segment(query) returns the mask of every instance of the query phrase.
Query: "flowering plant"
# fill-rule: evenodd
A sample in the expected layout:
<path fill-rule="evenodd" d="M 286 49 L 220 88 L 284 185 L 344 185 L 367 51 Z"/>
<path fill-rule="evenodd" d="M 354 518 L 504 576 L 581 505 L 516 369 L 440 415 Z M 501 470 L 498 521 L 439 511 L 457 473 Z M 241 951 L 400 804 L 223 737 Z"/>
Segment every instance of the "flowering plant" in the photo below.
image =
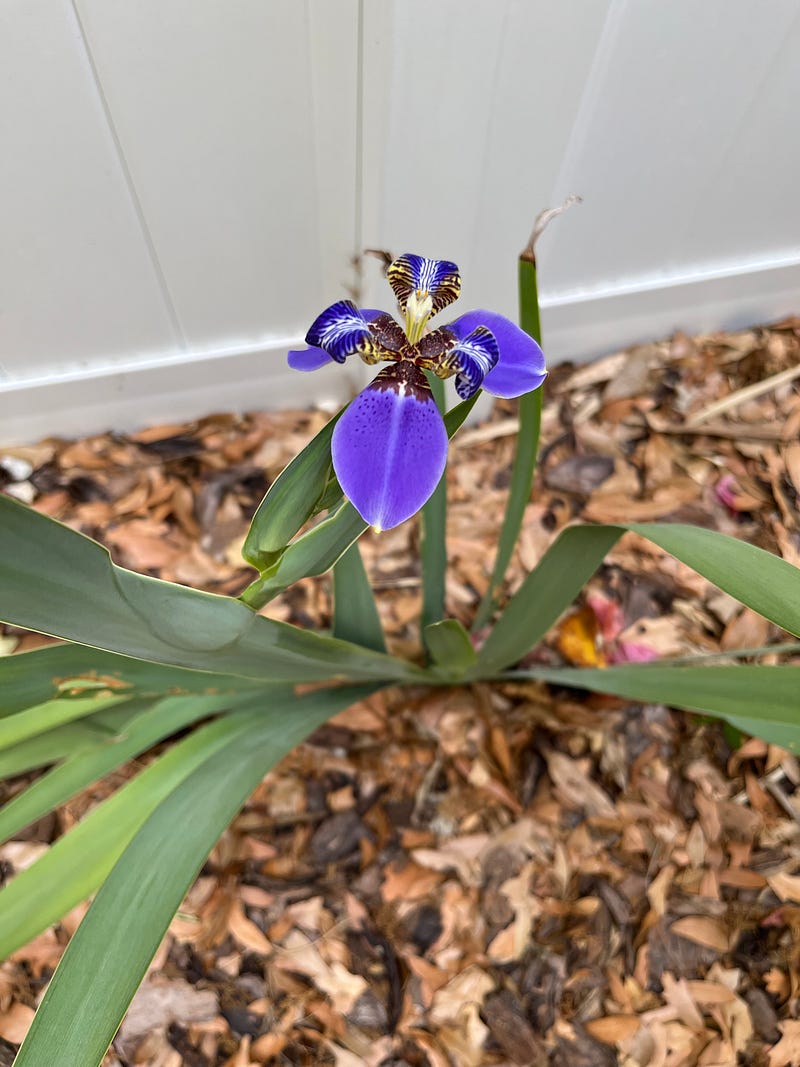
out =
<path fill-rule="evenodd" d="M 442 380 L 455 376 L 456 391 L 463 400 L 471 400 L 481 388 L 498 397 L 513 398 L 541 387 L 545 377 L 544 356 L 536 341 L 504 316 L 483 310 L 466 313 L 448 325 L 425 333 L 429 319 L 458 298 L 461 282 L 456 264 L 405 253 L 390 265 L 387 276 L 400 305 L 406 329 L 385 312 L 358 309 L 351 301 L 338 301 L 320 314 L 307 333 L 308 349 L 289 352 L 289 364 L 300 371 L 314 370 L 331 361 L 341 363 L 356 353 L 370 366 L 383 361 L 390 363 L 349 406 L 334 430 L 331 445 L 332 465 L 344 492 L 362 517 L 378 531 L 396 526 L 416 513 L 432 494 L 445 470 L 448 435 L 425 372 Z"/>
<path fill-rule="evenodd" d="M 8 838 L 117 766 L 176 734 L 176 741 L 62 837 L 37 861 L 0 890 L 0 956 L 6 957 L 91 894 L 97 894 L 53 978 L 16 1061 L 19 1067 L 98 1065 L 175 911 L 214 842 L 271 765 L 327 718 L 384 686 L 463 685 L 479 680 L 530 678 L 700 711 L 790 748 L 800 740 L 800 667 L 621 662 L 602 669 L 516 667 L 561 616 L 626 529 L 644 536 L 792 634 L 800 636 L 800 571 L 769 553 L 711 531 L 673 523 L 567 527 L 509 600 L 498 605 L 498 594 L 530 498 L 545 372 L 539 340 L 535 261 L 531 244 L 519 261 L 521 327 L 493 312 L 471 311 L 430 332 L 427 321 L 457 298 L 461 281 L 454 263 L 405 254 L 388 269 L 403 321 L 341 300 L 323 311 L 307 333 L 308 348 L 290 354 L 291 366 L 304 371 L 357 356 L 370 365 L 387 364 L 370 384 L 303 449 L 270 488 L 253 521 L 242 552 L 259 574 L 239 598 L 211 595 L 120 569 L 99 544 L 0 494 L 0 619 L 65 640 L 62 644 L 1 659 L 0 774 L 6 777 L 49 766 L 0 811 L 0 838 Z M 482 388 L 502 397 L 519 397 L 520 428 L 506 511 L 487 593 L 476 607 L 472 636 L 444 611 L 447 439 L 457 432 Z M 412 662 L 388 655 L 373 594 L 358 551 L 357 539 L 370 526 L 386 530 L 422 508 L 423 659 Z M 313 633 L 263 617 L 256 610 L 300 578 L 332 571 L 335 606 L 332 635 Z M 445 411 L 442 379 L 453 377 L 460 403 Z"/>

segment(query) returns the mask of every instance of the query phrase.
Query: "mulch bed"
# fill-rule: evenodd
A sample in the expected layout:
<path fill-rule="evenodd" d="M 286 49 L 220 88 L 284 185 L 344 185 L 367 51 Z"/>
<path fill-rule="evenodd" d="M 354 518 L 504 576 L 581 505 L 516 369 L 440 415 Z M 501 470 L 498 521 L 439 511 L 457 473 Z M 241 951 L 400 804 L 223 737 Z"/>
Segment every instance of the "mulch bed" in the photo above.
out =
<path fill-rule="evenodd" d="M 800 764 L 785 751 L 670 709 L 529 683 L 433 691 L 387 691 L 335 718 L 271 772 L 219 843 L 179 912 L 106 1062 L 171 1067 L 315 1064 L 436 1067 L 494 1064 L 561 1067 L 800 1066 Z M 643 345 L 581 367 L 558 366 L 548 384 L 540 469 L 506 591 L 513 591 L 563 526 L 573 521 L 688 521 L 733 534 L 800 565 L 800 318 L 770 326 Z M 136 570 L 214 591 L 237 594 L 254 576 L 238 554 L 247 524 L 270 481 L 327 416 L 317 411 L 214 415 L 190 424 L 0 450 L 0 488 L 107 544 L 117 562 Z M 749 648 L 787 640 L 786 635 L 644 540 L 628 534 L 610 554 L 581 601 L 533 655 L 537 662 L 586 665 Z M 453 446 L 450 476 L 448 611 L 467 625 L 483 590 L 502 512 L 517 424 L 513 404 L 499 403 L 487 423 L 463 430 Z M 418 528 L 414 522 L 362 542 L 392 650 L 419 656 Z M 84 906 L 0 967 L 0 1064 L 8 1064 Z M 0 848 L 0 866 L 7 875 L 31 862 L 90 808 L 148 761 L 145 756 Z M 329 578 L 304 580 L 265 610 L 270 616 L 317 629 L 330 624 L 331 591 Z M 0 654 L 35 647 L 46 640 L 8 628 L 0 633 Z M 3 785 L 7 798 L 26 782 Z"/>

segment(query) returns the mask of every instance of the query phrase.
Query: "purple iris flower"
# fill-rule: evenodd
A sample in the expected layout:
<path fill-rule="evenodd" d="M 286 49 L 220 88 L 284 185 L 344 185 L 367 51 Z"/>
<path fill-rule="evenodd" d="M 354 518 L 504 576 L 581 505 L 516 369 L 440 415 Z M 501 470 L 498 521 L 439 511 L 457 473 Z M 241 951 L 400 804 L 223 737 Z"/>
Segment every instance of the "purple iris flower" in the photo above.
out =
<path fill-rule="evenodd" d="M 358 309 L 351 300 L 337 301 L 318 316 L 305 337 L 310 348 L 289 352 L 289 366 L 300 371 L 312 371 L 330 362 L 342 363 L 355 353 L 367 364 L 389 363 L 346 409 L 336 425 L 332 439 L 332 463 L 342 489 L 366 522 L 379 530 L 393 528 L 417 512 L 432 494 L 445 469 L 448 441 L 444 422 L 432 395 L 425 370 L 443 379 L 454 376 L 456 391 L 462 399 L 470 399 L 481 387 L 500 398 L 516 397 L 540 387 L 546 375 L 543 353 L 537 343 L 514 323 L 498 313 L 482 310 L 468 312 L 447 325 L 426 333 L 429 318 L 459 298 L 461 283 L 458 267 L 452 262 L 404 254 L 390 265 L 387 276 L 404 316 L 404 328 L 391 316 L 378 310 Z"/>

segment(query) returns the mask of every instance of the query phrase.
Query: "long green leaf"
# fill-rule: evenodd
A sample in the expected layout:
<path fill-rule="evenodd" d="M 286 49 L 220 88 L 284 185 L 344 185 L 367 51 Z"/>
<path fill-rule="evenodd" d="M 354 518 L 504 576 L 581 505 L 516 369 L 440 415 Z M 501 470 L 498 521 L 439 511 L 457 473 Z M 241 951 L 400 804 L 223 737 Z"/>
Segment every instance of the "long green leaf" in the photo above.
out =
<path fill-rule="evenodd" d="M 0 717 L 52 699 L 70 679 L 98 679 L 112 685 L 125 684 L 137 695 L 158 695 L 168 692 L 175 693 L 234 692 L 261 687 L 262 683 L 234 676 L 162 665 L 76 644 L 60 644 L 0 658 Z"/>
<path fill-rule="evenodd" d="M 573 600 L 623 533 L 627 531 L 638 533 L 693 568 L 723 590 L 794 635 L 800 635 L 800 569 L 763 550 L 711 530 L 680 524 L 632 524 L 569 527 L 562 532 L 512 598 L 479 653 L 478 663 L 470 676 L 493 674 L 519 661 L 544 635 Z"/>
<path fill-rule="evenodd" d="M 65 760 L 12 799 L 0 811 L 0 841 L 6 840 L 68 799 L 79 791 L 172 734 L 199 720 L 229 707 L 231 703 L 218 695 L 213 697 L 168 697 L 143 710 L 129 723 L 124 733 L 97 739 L 94 745 L 85 747 L 73 753 Z M 251 700 L 249 696 L 240 696 L 235 701 Z"/>
<path fill-rule="evenodd" d="M 0 494 L 0 618 L 20 626 L 142 659 L 272 681 L 352 680 L 410 680 L 420 677 L 420 670 L 391 657 L 261 617 L 236 599 L 201 592 L 134 573 L 113 565 L 106 550 L 96 542 Z"/>
<path fill-rule="evenodd" d="M 358 544 L 354 543 L 333 567 L 334 610 L 332 636 L 381 652 L 387 651 L 382 627 L 375 600 L 364 565 Z"/>
<path fill-rule="evenodd" d="M 723 663 L 738 659 L 747 659 L 769 655 L 785 654 L 800 655 L 800 642 L 779 642 L 758 646 L 753 646 L 740 648 L 722 649 L 712 652 L 673 657 L 669 657 L 669 664 L 677 666 L 696 666 L 704 664 Z"/>
<path fill-rule="evenodd" d="M 746 732 L 795 751 L 800 750 L 800 667 L 749 665 L 679 667 L 663 664 L 613 666 L 606 669 L 540 668 L 509 673 L 508 678 L 533 678 L 567 686 L 605 693 L 644 702 L 657 702 L 722 718 Z"/>
<path fill-rule="evenodd" d="M 444 416 L 444 420 L 448 438 L 452 440 L 458 430 L 462 425 L 474 407 L 480 395 L 480 391 L 467 400 L 462 401 L 457 405 L 449 410 Z"/>
<path fill-rule="evenodd" d="M 99 695 L 105 692 L 101 690 L 87 697 L 74 697 L 64 696 L 4 717 L 0 719 L 0 749 L 8 748 L 57 727 L 115 707 L 128 699 L 128 693 L 112 695 Z"/>
<path fill-rule="evenodd" d="M 129 700 L 114 708 L 56 728 L 35 736 L 0 752 L 0 780 L 58 761 L 97 744 L 110 741 L 124 732 L 130 723 L 141 714 L 141 708 L 151 702 L 153 698 L 138 698 Z"/>
<path fill-rule="evenodd" d="M 153 810 L 197 767 L 236 735 L 249 732 L 263 711 L 253 712 L 234 712 L 200 728 L 176 744 L 122 788 L 90 812 L 32 865 L 21 872 L 0 891 L 0 959 L 4 959 L 93 893 L 103 881 L 134 834 Z"/>
<path fill-rule="evenodd" d="M 309 518 L 315 513 L 324 494 L 331 474 L 331 437 L 341 412 L 333 417 L 286 467 L 271 486 L 253 517 L 242 551 L 244 558 L 259 571 L 263 571 L 274 563 L 277 555 L 281 552 Z"/>
<path fill-rule="evenodd" d="M 435 490 L 422 509 L 421 522 L 420 560 L 422 584 L 422 606 L 420 624 L 424 643 L 427 627 L 443 619 L 445 610 L 447 555 L 446 544 L 447 490 L 445 469 Z M 443 380 L 428 372 L 426 376 L 439 411 L 445 413 L 445 389 Z"/>
<path fill-rule="evenodd" d="M 320 691 L 289 702 L 267 721 L 253 722 L 247 731 L 231 739 L 182 781 L 141 827 L 110 874 L 72 940 L 50 984 L 17 1059 L 17 1067 L 40 1067 L 44 1064 L 57 1064 L 61 1067 L 98 1067 L 177 907 L 216 840 L 270 766 L 317 725 L 371 689 Z"/>
<path fill-rule="evenodd" d="M 473 624 L 473 632 L 485 627 L 494 610 L 496 593 L 503 580 L 512 556 L 522 524 L 525 509 L 530 499 L 540 436 L 542 405 L 542 387 L 531 393 L 524 394 L 519 400 L 519 426 L 516 449 L 504 518 L 498 542 L 498 546 L 489 584 L 480 602 Z M 541 329 L 535 257 L 532 251 L 527 251 L 519 258 L 518 271 L 520 325 L 537 343 L 541 343 Z"/>

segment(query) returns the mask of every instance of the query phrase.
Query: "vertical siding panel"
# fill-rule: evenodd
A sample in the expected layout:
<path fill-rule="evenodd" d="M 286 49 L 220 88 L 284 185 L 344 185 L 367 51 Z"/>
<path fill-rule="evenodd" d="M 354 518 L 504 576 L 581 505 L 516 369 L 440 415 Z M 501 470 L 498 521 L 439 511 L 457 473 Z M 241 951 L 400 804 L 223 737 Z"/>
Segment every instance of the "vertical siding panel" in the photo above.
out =
<path fill-rule="evenodd" d="M 307 0 L 309 15 L 308 34 L 312 96 L 312 117 L 314 135 L 318 257 L 323 302 L 334 302 L 354 283 L 352 256 L 356 253 L 357 223 L 360 211 L 357 167 L 360 57 L 358 28 L 359 16 L 359 0 L 327 0 L 323 5 L 316 0 Z"/>
<path fill-rule="evenodd" d="M 292 0 L 239 0 L 224 4 L 209 0 L 78 0 L 92 50 L 167 283 L 190 346 L 220 342 L 251 344 L 301 328 L 324 288 L 321 256 L 318 173 L 315 138 L 319 132 L 314 110 L 312 65 L 307 6 Z M 341 113 L 345 158 L 354 158 L 355 120 L 348 100 Z M 351 32 L 343 22 L 338 38 Z"/>
<path fill-rule="evenodd" d="M 515 258 L 526 240 L 537 211 L 550 205 L 556 178 L 609 4 L 607 0 L 584 4 L 553 4 L 546 0 L 483 0 L 466 6 L 454 0 L 431 7 L 422 0 L 382 0 L 367 7 L 368 23 L 380 43 L 365 73 L 365 93 L 386 102 L 368 118 L 365 136 L 383 145 L 368 174 L 364 240 L 399 251 L 412 248 L 454 258 L 461 266 L 464 284 L 461 307 L 484 305 L 515 314 Z"/>
<path fill-rule="evenodd" d="M 109 359 L 135 351 L 146 351 L 173 345 L 174 337 L 92 76 L 71 6 L 66 0 L 6 3 L 0 11 L 0 139 L 3 147 L 0 168 L 0 229 L 4 237 L 0 268 L 0 363 L 7 383 L 70 367 L 78 369 L 97 356 Z"/>
<path fill-rule="evenodd" d="M 798 89 L 797 49 L 800 45 L 800 21 L 795 0 L 780 0 L 756 7 L 743 0 L 660 0 L 647 4 L 615 0 L 615 32 L 604 39 L 607 52 L 585 91 L 579 127 L 580 137 L 563 167 L 558 194 L 575 187 L 586 197 L 579 222 L 550 237 L 549 282 L 556 291 L 607 290 L 621 285 L 688 277 L 735 259 L 742 262 L 800 247 L 800 215 L 789 175 L 800 169 L 800 143 L 796 137 L 781 135 L 781 126 L 791 120 Z"/>

